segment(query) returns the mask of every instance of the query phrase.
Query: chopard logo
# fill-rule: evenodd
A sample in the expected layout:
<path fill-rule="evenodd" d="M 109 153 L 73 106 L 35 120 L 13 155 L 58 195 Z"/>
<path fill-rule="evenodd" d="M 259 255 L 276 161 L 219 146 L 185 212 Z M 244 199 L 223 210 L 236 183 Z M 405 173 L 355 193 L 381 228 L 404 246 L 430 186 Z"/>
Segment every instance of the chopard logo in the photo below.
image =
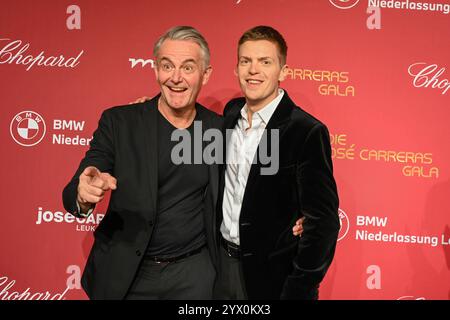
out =
<path fill-rule="evenodd" d="M 76 57 L 67 58 L 62 55 L 56 56 L 47 56 L 44 51 L 42 51 L 36 55 L 29 54 L 25 55 L 31 44 L 27 43 L 23 44 L 22 40 L 12 40 L 4 38 L 0 40 L 0 44 L 3 41 L 7 41 L 6 45 L 0 48 L 0 64 L 14 64 L 26 66 L 26 71 L 30 71 L 34 65 L 48 67 L 58 67 L 75 68 L 80 63 L 79 61 L 84 52 L 82 49 Z"/>
<path fill-rule="evenodd" d="M 418 297 L 410 295 L 406 295 L 408 296 L 402 296 L 396 299 L 399 300 L 426 300 L 426 298 L 424 297 Z"/>
<path fill-rule="evenodd" d="M 3 300 L 65 300 L 64 296 L 65 296 L 69 289 L 68 287 L 61 293 L 52 294 L 48 291 L 44 292 L 38 292 L 32 293 L 30 287 L 26 288 L 23 292 L 12 291 L 14 286 L 16 282 L 15 280 L 9 280 L 8 276 L 0 277 L 0 299 Z"/>
<path fill-rule="evenodd" d="M 413 86 L 417 88 L 430 88 L 437 89 L 441 91 L 442 95 L 446 94 L 450 87 L 450 81 L 446 78 L 442 77 L 446 69 L 445 67 L 439 68 L 437 64 L 428 64 L 424 62 L 419 62 L 410 65 L 408 69 L 408 73 L 413 77 Z"/>

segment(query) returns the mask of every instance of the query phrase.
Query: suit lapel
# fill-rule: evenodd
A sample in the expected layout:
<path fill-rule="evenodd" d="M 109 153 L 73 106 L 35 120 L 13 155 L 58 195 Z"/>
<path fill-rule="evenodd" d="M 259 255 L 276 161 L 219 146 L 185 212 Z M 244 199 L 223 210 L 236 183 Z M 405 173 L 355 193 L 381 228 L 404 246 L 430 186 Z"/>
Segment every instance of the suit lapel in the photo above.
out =
<path fill-rule="evenodd" d="M 209 176 L 207 188 L 205 196 L 209 194 L 209 196 L 205 198 L 204 221 L 206 228 L 206 234 L 210 252 L 213 261 L 217 261 L 217 248 L 216 243 L 217 239 L 216 222 L 216 206 L 218 197 L 219 179 L 218 164 L 208 165 L 208 172 Z M 202 121 L 202 135 L 207 130 L 212 128 L 216 129 L 214 117 L 207 115 L 204 107 L 197 103 L 196 107 Z"/>
<path fill-rule="evenodd" d="M 223 165 L 219 165 L 219 171 L 220 175 L 219 180 L 219 193 L 220 191 L 219 200 L 219 204 L 221 205 L 223 198 L 224 187 L 225 175 L 227 156 L 227 150 L 229 141 L 231 137 L 227 135 L 227 131 L 231 132 L 237 123 L 240 116 L 240 111 L 245 103 L 245 99 L 239 99 L 241 100 L 235 103 L 239 106 L 229 111 L 224 118 L 224 122 L 222 127 L 223 147 Z"/>
<path fill-rule="evenodd" d="M 295 106 L 285 90 L 284 96 L 275 110 L 267 125 L 265 130 L 267 133 L 267 141 L 271 140 L 270 139 L 270 130 L 277 129 L 279 130 L 279 135 L 278 148 L 280 144 L 284 128 L 289 121 L 292 110 Z M 261 163 L 254 158 L 253 163 L 250 170 L 245 190 L 244 195 L 243 201 L 245 201 L 247 192 L 252 188 L 253 184 L 257 181 L 257 177 L 261 171 Z M 257 157 L 259 153 L 260 147 L 260 143 L 255 153 L 255 157 Z M 281 150 L 278 151 L 281 153 Z"/>
<path fill-rule="evenodd" d="M 289 121 L 292 110 L 295 106 L 295 105 L 289 97 L 286 91 L 285 92 L 283 97 L 269 121 L 267 125 L 266 129 L 280 129 Z"/>
<path fill-rule="evenodd" d="M 218 164 L 213 164 L 208 166 L 209 172 L 209 186 L 208 186 L 211 190 L 212 195 L 214 204 L 217 203 L 218 193 L 218 181 L 219 177 L 218 168 Z M 214 125 L 213 118 L 206 115 L 202 115 L 202 134 L 209 129 L 218 129 Z M 196 109 L 199 114 L 205 114 L 205 108 L 199 104 L 196 104 Z M 202 150 L 203 152 L 203 147 Z"/>
<path fill-rule="evenodd" d="M 224 129 L 233 129 L 237 123 L 238 120 L 240 116 L 240 112 L 243 107 L 245 103 L 243 100 L 242 105 L 241 105 L 233 110 L 230 111 L 226 116 L 224 120 Z"/>
<path fill-rule="evenodd" d="M 143 132 L 144 142 L 143 144 L 145 152 L 145 157 L 144 161 L 146 161 L 148 170 L 147 172 L 150 182 L 149 187 L 151 204 L 151 208 L 154 214 L 156 214 L 157 210 L 158 175 L 158 136 L 157 129 L 158 125 L 157 120 L 157 104 L 160 95 L 159 95 L 149 101 L 145 102 L 144 108 L 142 110 L 144 133 Z"/>

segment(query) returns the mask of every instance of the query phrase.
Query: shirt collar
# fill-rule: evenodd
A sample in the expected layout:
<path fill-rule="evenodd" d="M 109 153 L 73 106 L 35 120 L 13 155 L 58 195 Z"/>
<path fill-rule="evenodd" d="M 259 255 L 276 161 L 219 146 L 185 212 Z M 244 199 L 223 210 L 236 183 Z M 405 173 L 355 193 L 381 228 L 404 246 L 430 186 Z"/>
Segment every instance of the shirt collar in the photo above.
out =
<path fill-rule="evenodd" d="M 275 110 L 282 99 L 284 95 L 284 90 L 280 88 L 279 87 L 277 97 L 261 109 L 253 114 L 254 117 L 257 116 L 261 119 L 264 124 L 267 125 L 271 117 L 275 111 Z M 246 103 L 243 108 L 241 110 L 241 116 L 248 121 L 247 114 L 248 109 Z"/>

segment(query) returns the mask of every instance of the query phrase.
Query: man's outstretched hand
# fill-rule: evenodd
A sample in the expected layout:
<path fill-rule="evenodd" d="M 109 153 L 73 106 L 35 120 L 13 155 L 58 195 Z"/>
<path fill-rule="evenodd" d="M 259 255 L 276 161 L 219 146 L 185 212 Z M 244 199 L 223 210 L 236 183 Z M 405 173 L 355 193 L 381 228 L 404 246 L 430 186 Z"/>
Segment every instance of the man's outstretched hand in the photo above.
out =
<path fill-rule="evenodd" d="M 96 167 L 91 166 L 86 168 L 79 177 L 77 201 L 79 203 L 82 212 L 86 212 L 96 204 L 103 200 L 105 193 L 110 190 L 116 190 L 117 186 L 117 180 L 112 176 L 108 173 L 103 173 L 99 171 Z"/>

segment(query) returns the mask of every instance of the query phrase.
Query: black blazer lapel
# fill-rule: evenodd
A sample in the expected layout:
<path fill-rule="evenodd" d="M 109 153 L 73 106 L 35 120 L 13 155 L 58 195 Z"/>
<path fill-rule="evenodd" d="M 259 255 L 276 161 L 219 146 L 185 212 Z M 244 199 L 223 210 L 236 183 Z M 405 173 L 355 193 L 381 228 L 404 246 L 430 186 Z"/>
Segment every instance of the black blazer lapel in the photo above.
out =
<path fill-rule="evenodd" d="M 205 194 L 204 221 L 205 224 L 208 247 L 214 265 L 217 265 L 218 258 L 217 247 L 216 215 L 216 207 L 218 198 L 219 178 L 219 165 L 214 163 L 215 164 L 208 165 L 209 180 Z M 197 103 L 196 107 L 199 114 L 202 114 L 202 133 L 203 135 L 207 129 L 220 129 L 216 123 L 216 121 L 213 116 L 207 114 L 205 108 Z"/>
<path fill-rule="evenodd" d="M 143 133 L 144 141 L 143 146 L 145 150 L 146 159 L 144 161 L 148 159 L 147 164 L 149 180 L 150 182 L 149 186 L 152 214 L 156 215 L 157 211 L 158 174 L 158 135 L 157 131 L 158 123 L 157 124 L 158 101 L 160 94 L 149 101 L 145 102 L 142 111 L 143 126 L 145 130 L 144 135 Z"/>
<path fill-rule="evenodd" d="M 242 104 L 239 106 L 234 108 L 227 113 L 224 120 L 224 130 L 231 129 L 233 129 L 235 126 L 240 116 L 240 112 L 244 105 L 245 105 L 245 101 L 243 100 L 242 99 Z"/>
<path fill-rule="evenodd" d="M 281 142 L 281 140 L 284 128 L 289 121 L 292 110 L 296 107 L 292 100 L 289 97 L 285 90 L 284 96 L 275 110 L 266 127 L 265 130 L 267 134 L 267 139 L 265 140 L 270 140 L 270 130 L 277 129 L 279 130 L 279 138 Z M 251 190 L 253 183 L 257 180 L 257 176 L 261 173 L 261 162 L 254 159 L 249 174 L 244 195 L 243 201 L 245 201 L 248 190 Z M 257 160 L 258 154 L 259 156 L 261 141 L 256 151 L 255 156 Z M 278 142 L 278 148 L 280 145 L 279 140 Z M 278 151 L 281 153 L 281 150 Z"/>
<path fill-rule="evenodd" d="M 218 193 L 218 183 L 219 179 L 218 164 L 212 164 L 208 166 L 209 172 L 209 182 L 208 189 L 209 187 L 211 192 L 214 204 L 217 203 Z M 201 118 L 203 119 L 202 124 L 202 136 L 206 130 L 211 129 L 222 129 L 218 128 L 213 117 L 208 115 L 206 112 L 206 108 L 201 105 L 197 103 L 196 108 L 198 113 L 201 114 Z M 205 159 L 201 160 L 204 161 Z M 203 152 L 203 147 L 202 150 Z"/>
<path fill-rule="evenodd" d="M 286 90 L 282 99 L 277 107 L 274 112 L 266 127 L 266 129 L 282 129 L 282 128 L 289 120 L 291 115 L 292 109 L 296 107 L 294 103 L 289 97 Z"/>
<path fill-rule="evenodd" d="M 228 143 L 232 135 L 228 136 L 227 131 L 230 132 L 235 126 L 240 116 L 240 111 L 245 104 L 245 99 L 239 99 L 236 103 L 236 107 L 233 106 L 228 113 L 224 114 L 224 122 L 222 127 L 223 145 L 223 164 L 219 166 L 219 184 L 218 193 L 219 191 L 217 206 L 217 212 L 216 227 L 218 231 L 222 222 L 222 208 L 223 196 L 225 184 L 225 174 L 227 157 L 227 153 Z"/>

